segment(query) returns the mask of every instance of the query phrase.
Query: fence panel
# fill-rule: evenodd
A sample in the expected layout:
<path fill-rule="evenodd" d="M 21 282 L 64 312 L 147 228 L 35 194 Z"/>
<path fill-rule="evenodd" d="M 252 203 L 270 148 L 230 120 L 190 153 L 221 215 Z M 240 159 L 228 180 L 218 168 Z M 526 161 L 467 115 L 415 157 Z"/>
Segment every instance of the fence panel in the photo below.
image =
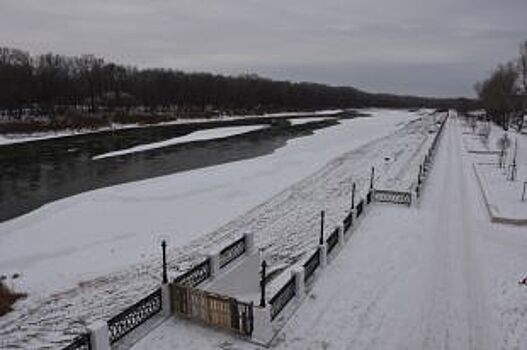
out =
<path fill-rule="evenodd" d="M 295 295 L 296 293 L 295 277 L 293 275 L 288 282 L 274 295 L 270 301 L 271 307 L 271 320 L 274 320 L 275 318 Z"/>
<path fill-rule="evenodd" d="M 220 269 L 226 266 L 237 258 L 245 253 L 246 249 L 245 237 L 243 237 L 226 247 L 221 250 L 219 259 L 220 261 Z"/>
<path fill-rule="evenodd" d="M 304 268 L 304 282 L 307 283 L 314 274 L 314 273 L 320 264 L 320 251 L 317 247 L 317 249 L 313 255 L 306 261 L 303 266 Z"/>
<path fill-rule="evenodd" d="M 411 192 L 405 192 L 386 190 L 375 190 L 375 201 L 382 202 L 389 202 L 399 204 L 405 204 L 409 206 L 411 205 Z"/>
<path fill-rule="evenodd" d="M 352 225 L 353 221 L 353 212 L 350 211 L 350 212 L 345 218 L 343 221 L 343 226 L 344 234 L 346 234 L 349 229 Z"/>
<path fill-rule="evenodd" d="M 241 302 L 233 298 L 189 287 L 173 284 L 171 286 L 171 296 L 175 313 L 204 323 L 208 325 L 225 329 L 244 335 L 251 335 L 253 330 L 253 305 Z"/>
<path fill-rule="evenodd" d="M 91 350 L 91 347 L 90 338 L 89 334 L 83 334 L 74 338 L 72 342 L 68 345 L 61 350 Z"/>
<path fill-rule="evenodd" d="M 336 228 L 330 235 L 327 239 L 326 241 L 327 245 L 327 248 L 328 256 L 336 246 L 338 242 L 339 238 L 338 232 L 338 228 Z"/>
<path fill-rule="evenodd" d="M 252 335 L 253 329 L 253 303 L 245 303 L 237 300 L 233 306 L 234 310 L 230 313 L 233 315 L 231 329 L 237 331 L 243 335 Z"/>
<path fill-rule="evenodd" d="M 159 288 L 148 296 L 130 307 L 108 321 L 108 325 L 110 336 L 110 343 L 114 343 L 159 312 L 161 309 L 161 289 Z"/>
<path fill-rule="evenodd" d="M 196 266 L 182 275 L 177 277 L 174 281 L 174 283 L 178 284 L 183 286 L 194 287 L 198 285 L 202 282 L 207 279 L 211 276 L 211 271 L 210 260 L 208 259 Z"/>
<path fill-rule="evenodd" d="M 356 216 L 357 218 L 361 216 L 363 212 L 364 202 L 364 200 L 361 200 L 356 207 Z"/>

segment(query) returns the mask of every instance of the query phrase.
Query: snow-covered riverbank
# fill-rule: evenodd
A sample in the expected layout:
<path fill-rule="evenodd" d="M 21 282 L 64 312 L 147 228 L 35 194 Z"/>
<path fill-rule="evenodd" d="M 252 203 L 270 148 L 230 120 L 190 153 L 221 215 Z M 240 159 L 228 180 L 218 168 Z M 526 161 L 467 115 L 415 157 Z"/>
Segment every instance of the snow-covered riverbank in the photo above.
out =
<path fill-rule="evenodd" d="M 272 264 L 290 264 L 311 251 L 317 241 L 318 213 L 321 208 L 327 208 L 327 225 L 332 226 L 342 215 L 349 204 L 351 182 L 356 181 L 360 190 L 366 186 L 372 164 L 378 167 L 378 180 L 406 187 L 416 174 L 415 163 L 421 161 L 418 151 L 429 136 L 430 122 L 421 120 L 418 114 L 403 111 L 373 110 L 375 117 L 346 120 L 339 125 L 317 131 L 314 135 L 293 140 L 271 155 L 93 191 L 52 203 L 27 215 L 0 225 L 1 266 L 8 271 L 22 271 L 22 278 L 18 283 L 30 292 L 29 298 L 17 305 L 17 310 L 0 320 L 0 337 L 6 346 L 16 344 L 24 347 L 68 339 L 67 333 L 75 332 L 82 328 L 79 320 L 107 318 L 144 296 L 159 280 L 159 249 L 156 238 L 160 234 L 170 234 L 169 266 L 172 274 L 199 261 L 202 254 L 217 248 L 247 232 L 255 233 L 257 246 L 264 248 Z M 82 281 L 77 288 L 49 296 L 49 291 L 59 291 Z M 27 251 L 27 242 L 37 242 Z"/>

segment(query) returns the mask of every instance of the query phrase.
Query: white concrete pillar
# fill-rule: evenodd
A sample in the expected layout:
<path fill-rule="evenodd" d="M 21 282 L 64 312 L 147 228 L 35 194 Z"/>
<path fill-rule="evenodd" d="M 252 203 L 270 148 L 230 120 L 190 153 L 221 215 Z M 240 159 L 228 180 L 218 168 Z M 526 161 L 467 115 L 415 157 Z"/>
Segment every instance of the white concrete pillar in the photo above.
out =
<path fill-rule="evenodd" d="M 214 279 L 219 274 L 220 270 L 220 263 L 219 256 L 220 256 L 219 252 L 215 252 L 208 255 L 208 258 L 210 262 L 211 270 L 211 279 Z"/>
<path fill-rule="evenodd" d="M 340 224 L 337 226 L 338 232 L 338 246 L 343 247 L 344 243 L 345 243 L 344 228 L 342 224 Z"/>
<path fill-rule="evenodd" d="M 296 296 L 297 298 L 302 299 L 303 298 L 305 294 L 304 273 L 304 269 L 303 267 L 299 267 L 297 268 L 296 268 L 291 271 L 291 275 L 294 276 L 295 280 L 295 284 Z"/>
<path fill-rule="evenodd" d="M 319 245 L 320 253 L 320 266 L 321 268 L 325 268 L 327 265 L 327 246 L 325 243 L 321 245 Z"/>
<path fill-rule="evenodd" d="M 87 327 L 90 335 L 90 342 L 92 350 L 111 350 L 110 342 L 109 331 L 107 322 L 102 321 L 98 321 L 91 324 Z"/>
<path fill-rule="evenodd" d="M 252 233 L 247 233 L 243 236 L 245 236 L 245 240 L 246 254 L 249 255 L 253 255 L 251 254 L 255 251 L 254 238 L 254 234 Z"/>
<path fill-rule="evenodd" d="M 170 285 L 167 283 L 161 285 L 161 312 L 163 316 L 168 317 L 171 315 L 172 311 L 171 304 L 170 289 Z"/>
<path fill-rule="evenodd" d="M 273 338 L 274 334 L 271 322 L 271 312 L 270 305 L 268 305 L 264 308 L 257 306 L 253 306 L 253 327 L 252 340 L 260 344 L 267 346 Z"/>

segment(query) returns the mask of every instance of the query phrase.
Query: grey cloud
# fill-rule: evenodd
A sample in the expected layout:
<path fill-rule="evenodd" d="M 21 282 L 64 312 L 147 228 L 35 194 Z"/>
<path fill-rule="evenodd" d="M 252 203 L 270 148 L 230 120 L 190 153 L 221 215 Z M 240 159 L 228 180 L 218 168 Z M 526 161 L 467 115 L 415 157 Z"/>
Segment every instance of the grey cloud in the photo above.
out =
<path fill-rule="evenodd" d="M 118 62 L 146 67 L 160 66 L 193 71 L 200 70 L 231 74 L 253 72 L 279 79 L 310 80 L 337 85 L 353 85 L 366 90 L 441 96 L 473 95 L 472 87 L 476 80 L 481 79 L 498 63 L 513 58 L 520 41 L 527 39 L 525 20 L 527 1 L 452 0 L 436 1 L 412 0 L 343 1 L 295 0 L 96 0 L 89 1 L 55 0 L 1 0 L 0 5 L 0 45 L 14 46 L 37 53 L 50 51 L 72 55 L 93 53 Z"/>

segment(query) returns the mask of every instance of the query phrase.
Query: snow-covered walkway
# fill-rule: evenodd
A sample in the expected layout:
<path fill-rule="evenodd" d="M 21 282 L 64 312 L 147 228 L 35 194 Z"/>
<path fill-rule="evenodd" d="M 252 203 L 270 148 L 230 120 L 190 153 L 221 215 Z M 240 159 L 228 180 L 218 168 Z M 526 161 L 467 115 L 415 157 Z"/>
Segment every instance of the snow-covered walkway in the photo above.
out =
<path fill-rule="evenodd" d="M 389 205 L 375 205 L 333 262 L 315 283 L 306 300 L 274 341 L 272 347 L 278 349 L 527 349 L 527 287 L 517 284 L 527 273 L 527 234 L 520 228 L 490 223 L 471 168 L 471 156 L 462 150 L 461 133 L 456 123 L 451 120 L 447 125 L 432 171 L 426 185 L 420 205 L 411 209 Z M 226 334 L 172 318 L 136 345 L 135 349 L 252 349 L 258 347 Z M 175 327 L 185 332 L 174 332 Z"/>

